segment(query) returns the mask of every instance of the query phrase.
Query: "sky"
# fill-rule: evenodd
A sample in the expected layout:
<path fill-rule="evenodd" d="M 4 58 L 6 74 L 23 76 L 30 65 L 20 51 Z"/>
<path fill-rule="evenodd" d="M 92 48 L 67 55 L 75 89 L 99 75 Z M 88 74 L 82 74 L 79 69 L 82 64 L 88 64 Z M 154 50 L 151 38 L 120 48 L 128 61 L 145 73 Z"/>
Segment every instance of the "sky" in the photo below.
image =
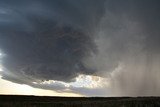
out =
<path fill-rule="evenodd" d="M 76 0 L 7 0 L 0 0 L 0 94 L 36 95 L 57 96 L 102 96 L 106 97 L 113 96 L 160 96 L 160 35 L 160 0 Z"/>

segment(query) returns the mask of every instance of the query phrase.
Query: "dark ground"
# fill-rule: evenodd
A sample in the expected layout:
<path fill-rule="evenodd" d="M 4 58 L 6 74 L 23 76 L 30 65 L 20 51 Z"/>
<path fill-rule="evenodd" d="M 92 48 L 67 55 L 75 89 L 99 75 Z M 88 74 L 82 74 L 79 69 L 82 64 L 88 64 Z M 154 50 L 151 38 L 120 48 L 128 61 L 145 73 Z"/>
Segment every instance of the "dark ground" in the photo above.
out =
<path fill-rule="evenodd" d="M 88 97 L 55 97 L 37 96 L 26 96 L 8 95 L 0 95 L 0 107 L 160 107 L 160 97 Z"/>

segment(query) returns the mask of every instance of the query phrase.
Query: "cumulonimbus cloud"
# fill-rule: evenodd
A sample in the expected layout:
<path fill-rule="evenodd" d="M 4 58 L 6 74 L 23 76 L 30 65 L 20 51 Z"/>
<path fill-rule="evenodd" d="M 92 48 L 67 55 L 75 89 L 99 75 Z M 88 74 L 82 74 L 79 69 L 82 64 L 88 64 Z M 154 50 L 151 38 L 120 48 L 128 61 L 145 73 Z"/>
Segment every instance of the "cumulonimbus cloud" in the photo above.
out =
<path fill-rule="evenodd" d="M 67 82 L 73 82 L 77 76 L 81 74 L 88 75 L 95 75 L 106 78 L 109 78 L 110 89 L 118 95 L 146 95 L 147 93 L 154 94 L 159 94 L 157 90 L 160 89 L 158 78 L 153 74 L 159 74 L 159 66 L 160 62 L 159 58 L 160 50 L 160 34 L 159 29 L 160 27 L 159 2 L 155 0 L 136 1 L 132 0 L 129 1 L 125 0 L 121 1 L 105 0 L 95 1 L 97 0 L 80 0 L 82 1 L 75 0 L 61 1 L 57 0 L 53 1 L 48 0 L 44 1 L 40 0 L 34 1 L 23 1 L 17 0 L 13 2 L 8 0 L 0 1 L 0 50 L 3 54 L 1 62 L 5 72 L 2 73 L 2 78 L 15 82 L 23 84 L 27 84 L 37 88 L 51 89 L 64 91 L 68 88 L 64 84 L 56 83 L 50 85 L 46 84 L 37 84 L 40 82 L 51 80 Z M 70 87 L 67 89 L 77 92 L 84 93 L 84 94 L 88 93 L 90 89 Z M 146 91 L 142 92 L 143 88 L 141 84 L 147 89 L 152 91 Z M 133 86 L 129 85 L 132 83 L 126 81 L 135 81 Z M 106 87 L 102 89 L 96 89 L 104 92 Z M 95 90 L 87 95 L 95 94 Z M 152 90 L 153 86 L 157 87 Z M 133 79 L 132 76 L 136 76 Z M 36 82 L 36 84 L 32 83 Z"/>

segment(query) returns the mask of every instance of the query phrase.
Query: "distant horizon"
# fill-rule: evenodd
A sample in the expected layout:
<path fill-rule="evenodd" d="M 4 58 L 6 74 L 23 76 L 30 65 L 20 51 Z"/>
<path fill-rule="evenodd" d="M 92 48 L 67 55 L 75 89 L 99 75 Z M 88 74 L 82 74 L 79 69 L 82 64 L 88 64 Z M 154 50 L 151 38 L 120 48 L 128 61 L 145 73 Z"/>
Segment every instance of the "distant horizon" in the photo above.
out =
<path fill-rule="evenodd" d="M 156 98 L 160 98 L 160 96 L 108 96 L 106 97 L 107 96 L 102 97 L 104 96 L 71 96 L 73 97 L 69 96 L 49 96 L 45 95 L 47 96 L 43 95 L 45 96 L 41 95 L 21 95 L 23 94 L 20 95 L 16 94 L 18 95 L 10 94 L 0 94 L 0 96 L 26 96 L 31 97 L 29 96 L 34 97 L 55 97 L 62 98 L 60 97 L 65 98 L 70 98 L 68 97 L 75 98 L 153 98 L 151 97 Z"/>

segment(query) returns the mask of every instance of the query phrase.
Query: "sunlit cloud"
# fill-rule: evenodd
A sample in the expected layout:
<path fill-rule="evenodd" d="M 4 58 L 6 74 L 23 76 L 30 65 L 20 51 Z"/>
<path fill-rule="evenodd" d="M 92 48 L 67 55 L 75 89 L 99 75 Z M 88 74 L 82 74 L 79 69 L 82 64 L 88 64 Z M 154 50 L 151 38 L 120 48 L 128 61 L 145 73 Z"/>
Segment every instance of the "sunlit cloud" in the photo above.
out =
<path fill-rule="evenodd" d="M 95 89 L 93 88 L 98 88 L 102 87 L 102 88 L 107 86 L 108 85 L 110 84 L 108 83 L 106 78 L 99 77 L 97 76 L 83 75 L 82 74 L 80 75 L 77 77 L 76 76 L 76 81 L 74 82 L 70 82 L 70 83 L 59 81 L 53 80 L 45 81 L 37 82 L 33 82 L 33 84 L 39 85 L 37 84 L 45 85 L 60 84 L 64 85 L 66 88 L 73 87 L 75 87 L 80 88 L 78 87 L 88 88 L 92 89 L 92 88 Z"/>

